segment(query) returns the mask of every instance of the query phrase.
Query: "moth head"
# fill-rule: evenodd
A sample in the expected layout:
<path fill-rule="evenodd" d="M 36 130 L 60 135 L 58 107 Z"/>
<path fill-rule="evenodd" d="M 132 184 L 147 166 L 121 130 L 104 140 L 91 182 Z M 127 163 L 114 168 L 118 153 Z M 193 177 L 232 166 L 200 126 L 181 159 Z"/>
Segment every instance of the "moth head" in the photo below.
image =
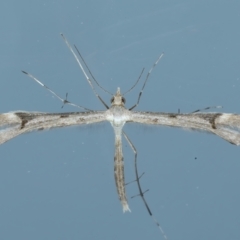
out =
<path fill-rule="evenodd" d="M 114 106 L 124 106 L 126 101 L 124 97 L 121 95 L 120 89 L 118 86 L 116 94 L 111 98 L 111 105 Z"/>

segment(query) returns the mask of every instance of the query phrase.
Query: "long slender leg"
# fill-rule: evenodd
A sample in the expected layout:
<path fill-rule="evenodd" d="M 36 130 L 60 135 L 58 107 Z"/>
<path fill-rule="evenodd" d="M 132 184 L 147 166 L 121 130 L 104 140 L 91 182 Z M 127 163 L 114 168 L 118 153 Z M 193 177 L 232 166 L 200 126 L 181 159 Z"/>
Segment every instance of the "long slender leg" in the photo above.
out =
<path fill-rule="evenodd" d="M 86 73 L 80 61 L 74 51 L 70 44 L 69 44 L 67 40 L 63 34 L 61 34 L 62 37 L 69 49 L 72 53 L 77 62 L 85 77 L 93 91 L 95 95 L 106 108 L 109 109 L 108 105 L 104 102 L 104 101 L 98 94 L 91 80 Z"/>
<path fill-rule="evenodd" d="M 40 81 L 37 78 L 30 74 L 24 71 L 22 71 L 22 72 L 35 81 L 40 85 L 46 89 L 61 101 L 62 101 L 63 105 L 65 104 L 69 104 L 69 105 L 77 107 L 88 111 L 93 111 L 80 105 L 75 105 L 77 104 L 71 103 L 71 102 L 66 99 L 68 98 L 64 99 L 62 98 L 48 87 Z M 67 98 L 67 93 L 66 96 Z"/>
<path fill-rule="evenodd" d="M 154 68 L 158 63 L 162 57 L 163 57 L 164 53 L 162 53 L 154 64 L 149 71 L 146 77 L 145 81 L 141 90 L 138 97 L 137 103 L 130 108 L 129 110 L 131 110 L 138 106 L 138 105 L 140 101 L 140 99 L 146 84 L 151 73 Z"/>
<path fill-rule="evenodd" d="M 152 218 L 155 223 L 159 229 L 161 233 L 166 240 L 168 240 L 168 239 L 163 229 L 160 224 L 154 216 L 151 211 L 148 204 L 147 203 L 145 198 L 144 195 L 145 192 L 143 192 L 140 183 L 140 179 L 142 175 L 139 177 L 137 165 L 137 153 L 136 149 L 129 138 L 124 131 L 122 132 L 124 136 L 134 153 L 134 158 L 135 170 L 136 180 L 139 192 L 139 196 L 141 197 L 146 208 L 149 214 Z"/>
<path fill-rule="evenodd" d="M 211 109 L 216 109 L 214 108 L 218 109 L 223 107 L 221 106 L 208 106 L 210 107 L 206 107 L 202 109 L 198 109 L 190 113 L 194 113 L 203 111 Z"/>

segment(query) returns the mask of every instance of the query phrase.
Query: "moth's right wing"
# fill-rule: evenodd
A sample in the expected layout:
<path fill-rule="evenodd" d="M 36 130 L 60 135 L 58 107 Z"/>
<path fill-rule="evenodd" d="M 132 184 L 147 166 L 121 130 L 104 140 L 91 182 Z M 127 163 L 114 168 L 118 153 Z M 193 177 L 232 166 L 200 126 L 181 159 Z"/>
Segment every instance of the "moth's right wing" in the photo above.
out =
<path fill-rule="evenodd" d="M 0 114 L 0 144 L 4 143 L 9 140 L 21 134 L 36 130 L 46 130 L 51 128 L 64 127 L 78 125 L 87 124 L 91 124 L 106 121 L 106 115 L 104 111 L 80 112 L 58 113 L 53 113 L 31 112 L 27 112 L 15 111 L 17 112 L 12 112 Z"/>

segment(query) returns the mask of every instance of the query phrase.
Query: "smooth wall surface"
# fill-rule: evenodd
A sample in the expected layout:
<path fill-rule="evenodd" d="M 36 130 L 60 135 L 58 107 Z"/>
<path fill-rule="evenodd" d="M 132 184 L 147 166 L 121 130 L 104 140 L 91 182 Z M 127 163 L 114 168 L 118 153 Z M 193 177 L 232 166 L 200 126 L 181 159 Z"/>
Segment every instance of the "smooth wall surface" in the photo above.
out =
<path fill-rule="evenodd" d="M 17 110 L 50 112 L 71 111 L 79 111 L 68 105 L 61 109 L 62 103 L 20 71 L 25 70 L 32 74 L 63 97 L 68 93 L 68 100 L 94 110 L 105 110 L 94 95 L 69 50 L 61 38 L 59 33 L 64 33 L 70 43 L 76 44 L 84 57 L 95 77 L 103 87 L 114 93 L 119 86 L 123 92 L 134 84 L 144 66 L 144 77 L 134 90 L 126 96 L 127 106 L 131 107 L 136 101 L 144 79 L 148 71 L 161 53 L 166 53 L 152 73 L 136 110 L 143 111 L 182 112 L 190 112 L 203 107 L 222 105 L 224 108 L 216 111 L 240 113 L 240 58 L 239 1 L 191 1 L 187 0 L 177 1 L 112 1 L 108 0 L 96 1 L 40 1 L 14 0 L 1 3 L 0 14 L 1 37 L 0 42 L 0 113 Z M 110 123 L 86 127 L 74 127 L 41 132 L 35 132 L 18 137 L 0 146 L 0 230 L 1 240 L 48 240 L 139 239 L 164 239 L 152 221 L 139 197 L 130 198 L 138 193 L 135 182 L 127 186 L 127 194 L 132 212 L 123 214 L 114 183 L 113 163 L 114 149 L 114 136 Z M 213 240 L 235 240 L 240 239 L 240 188 L 240 147 L 236 147 L 213 135 L 202 133 L 162 127 L 150 127 L 128 124 L 124 129 L 138 150 L 139 172 L 146 172 L 141 181 L 143 189 L 151 189 L 145 196 L 153 213 L 171 240 Z M 126 183 L 134 180 L 133 154 L 125 140 L 123 146 L 125 161 Z M 98 92 L 108 104 L 111 96 L 99 90 Z"/>

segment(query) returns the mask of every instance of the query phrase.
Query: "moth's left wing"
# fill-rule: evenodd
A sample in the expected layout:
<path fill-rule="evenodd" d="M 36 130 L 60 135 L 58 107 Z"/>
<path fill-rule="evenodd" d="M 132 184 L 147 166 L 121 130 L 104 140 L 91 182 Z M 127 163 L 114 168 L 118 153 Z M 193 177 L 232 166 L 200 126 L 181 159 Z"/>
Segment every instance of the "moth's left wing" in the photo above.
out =
<path fill-rule="evenodd" d="M 215 134 L 229 142 L 236 145 L 240 145 L 240 115 L 236 114 L 226 113 L 191 113 L 187 114 L 169 113 L 140 112 L 131 111 L 130 121 L 138 123 L 153 125 L 160 125 L 174 127 L 179 127 L 187 129 L 196 130 L 206 131 Z"/>

